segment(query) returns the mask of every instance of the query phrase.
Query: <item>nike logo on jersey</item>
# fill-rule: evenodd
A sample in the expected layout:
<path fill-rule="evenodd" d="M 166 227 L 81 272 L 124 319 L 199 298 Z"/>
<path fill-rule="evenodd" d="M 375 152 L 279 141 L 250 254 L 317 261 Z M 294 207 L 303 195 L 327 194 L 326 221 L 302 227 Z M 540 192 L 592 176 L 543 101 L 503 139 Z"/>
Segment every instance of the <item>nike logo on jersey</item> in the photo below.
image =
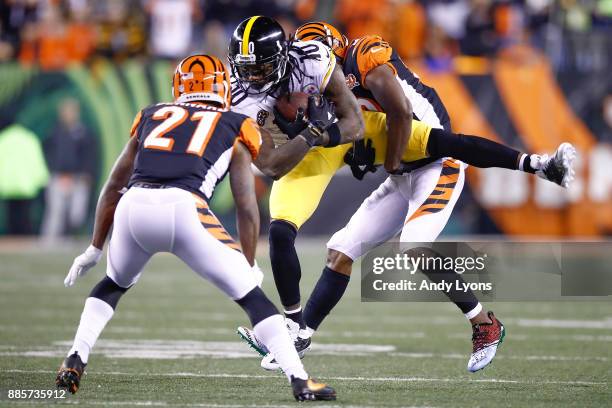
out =
<path fill-rule="evenodd" d="M 382 47 L 374 47 L 370 50 L 372 53 L 376 53 L 383 50 L 385 49 Z"/>

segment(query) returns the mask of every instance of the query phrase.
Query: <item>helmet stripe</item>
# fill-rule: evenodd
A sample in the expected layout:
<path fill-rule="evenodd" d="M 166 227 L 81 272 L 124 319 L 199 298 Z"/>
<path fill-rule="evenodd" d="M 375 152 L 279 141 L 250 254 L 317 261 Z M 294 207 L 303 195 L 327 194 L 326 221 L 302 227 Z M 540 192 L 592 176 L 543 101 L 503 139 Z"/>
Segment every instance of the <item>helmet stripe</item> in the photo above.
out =
<path fill-rule="evenodd" d="M 242 55 L 248 55 L 249 53 L 249 38 L 252 27 L 254 23 L 260 16 L 252 16 L 248 21 L 245 28 L 242 40 Z"/>

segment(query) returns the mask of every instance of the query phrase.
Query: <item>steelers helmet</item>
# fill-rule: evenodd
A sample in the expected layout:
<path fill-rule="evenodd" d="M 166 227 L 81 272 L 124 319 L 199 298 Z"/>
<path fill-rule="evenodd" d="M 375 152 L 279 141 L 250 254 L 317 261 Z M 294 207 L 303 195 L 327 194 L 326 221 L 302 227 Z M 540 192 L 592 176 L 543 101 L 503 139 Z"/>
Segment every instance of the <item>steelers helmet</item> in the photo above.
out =
<path fill-rule="evenodd" d="M 344 35 L 331 24 L 323 22 L 309 22 L 300 26 L 296 31 L 295 36 L 296 40 L 303 40 L 301 41 L 312 40 L 319 41 L 330 47 L 335 56 L 341 60 L 344 58 L 348 44 L 348 38 Z"/>
<path fill-rule="evenodd" d="M 172 93 L 176 102 L 192 102 L 196 101 L 208 103 L 212 102 L 220 105 L 225 109 L 229 108 L 231 99 L 231 90 L 229 74 L 226 68 L 220 59 L 214 56 L 201 54 L 197 54 L 186 57 L 178 64 L 173 75 L 172 88 Z"/>
<path fill-rule="evenodd" d="M 234 31 L 229 46 L 228 58 L 233 74 L 241 88 L 250 93 L 262 93 L 269 90 L 283 79 L 287 70 L 288 52 L 289 45 L 282 27 L 274 19 L 264 16 L 253 16 L 242 21 Z"/>

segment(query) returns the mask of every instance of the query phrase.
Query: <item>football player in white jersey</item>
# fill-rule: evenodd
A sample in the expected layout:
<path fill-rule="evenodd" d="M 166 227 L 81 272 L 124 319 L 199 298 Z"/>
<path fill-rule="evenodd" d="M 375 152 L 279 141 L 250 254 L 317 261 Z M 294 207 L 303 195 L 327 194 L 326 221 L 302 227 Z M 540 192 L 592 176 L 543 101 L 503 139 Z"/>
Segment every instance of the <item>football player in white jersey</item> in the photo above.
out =
<path fill-rule="evenodd" d="M 304 158 L 300 165 L 325 161 L 328 156 L 348 143 L 361 139 L 364 131 L 363 119 L 356 98 L 346 84 L 343 72 L 334 55 L 329 48 L 317 41 L 298 41 L 288 40 L 281 26 L 273 19 L 263 16 L 253 16 L 240 23 L 233 33 L 229 47 L 229 61 L 232 72 L 232 110 L 250 116 L 262 127 L 263 144 L 273 143 L 278 146 L 264 163 L 254 163 L 257 167 L 276 168 L 275 162 L 284 163 L 285 167 L 299 160 L 299 155 L 292 156 L 295 160 L 282 159 L 283 153 L 294 154 L 302 149 Z M 275 282 L 289 323 L 294 313 L 299 312 L 300 300 L 299 283 L 301 274 L 298 260 L 293 245 L 299 226 L 273 219 L 270 226 L 270 252 Z M 297 120 L 289 122 L 280 115 L 275 115 L 275 105 L 279 97 L 294 92 L 303 92 L 313 96 L 309 99 L 306 116 L 298 114 Z M 313 170 L 312 180 L 320 179 L 318 164 Z M 297 347 L 299 352 L 309 345 L 309 338 L 302 347 Z M 340 161 L 345 154 L 335 155 Z M 314 95 L 324 95 L 320 99 Z M 274 195 L 276 181 L 272 189 Z"/>
<path fill-rule="evenodd" d="M 297 137 L 305 141 L 311 146 L 331 147 L 361 139 L 363 135 L 363 120 L 356 99 L 345 83 L 344 75 L 331 50 L 319 42 L 313 41 L 288 41 L 282 27 L 273 19 L 263 16 L 253 16 L 240 23 L 233 33 L 229 47 L 229 62 L 231 67 L 232 85 L 232 110 L 249 116 L 272 135 L 277 145 Z M 305 121 L 295 121 L 293 125 L 272 114 L 277 100 L 280 96 L 294 92 L 302 92 L 312 95 L 324 95 L 323 103 L 317 107 L 314 98 L 309 101 L 307 127 L 303 127 Z M 329 124 L 331 109 L 327 99 L 333 103 L 336 117 Z"/>

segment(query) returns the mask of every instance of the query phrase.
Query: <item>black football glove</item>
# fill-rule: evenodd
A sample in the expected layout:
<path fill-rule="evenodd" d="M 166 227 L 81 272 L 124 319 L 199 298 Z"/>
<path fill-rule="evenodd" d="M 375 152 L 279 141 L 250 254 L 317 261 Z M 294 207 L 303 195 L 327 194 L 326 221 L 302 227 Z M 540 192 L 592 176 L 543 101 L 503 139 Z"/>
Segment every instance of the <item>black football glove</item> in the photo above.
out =
<path fill-rule="evenodd" d="M 293 121 L 289 121 L 286 119 L 284 117 L 276 107 L 274 107 L 274 118 L 273 123 L 277 125 L 281 131 L 289 137 L 289 139 L 293 139 L 302 132 L 308 127 L 308 123 L 305 119 L 305 114 L 304 109 L 298 108 L 296 115 L 296 117 Z"/>
<path fill-rule="evenodd" d="M 275 107 L 274 110 L 275 117 L 274 122 L 279 128 L 284 133 L 291 139 L 295 138 L 296 136 L 301 135 L 311 147 L 323 144 L 323 136 L 328 127 L 337 121 L 334 104 L 322 96 L 311 95 L 308 99 L 308 103 L 306 115 L 303 109 L 299 108 L 294 121 L 288 121 L 283 116 Z"/>
<path fill-rule="evenodd" d="M 335 105 L 323 96 L 310 95 L 308 99 L 307 116 L 310 130 L 315 132 L 321 134 L 331 125 L 337 121 L 337 118 L 335 114 Z"/>
<path fill-rule="evenodd" d="M 361 181 L 368 172 L 376 172 L 377 169 L 375 165 L 375 148 L 372 147 L 372 140 L 368 138 L 367 143 L 363 139 L 353 143 L 353 147 L 348 150 L 344 157 L 344 162 L 350 166 L 353 176 Z"/>

